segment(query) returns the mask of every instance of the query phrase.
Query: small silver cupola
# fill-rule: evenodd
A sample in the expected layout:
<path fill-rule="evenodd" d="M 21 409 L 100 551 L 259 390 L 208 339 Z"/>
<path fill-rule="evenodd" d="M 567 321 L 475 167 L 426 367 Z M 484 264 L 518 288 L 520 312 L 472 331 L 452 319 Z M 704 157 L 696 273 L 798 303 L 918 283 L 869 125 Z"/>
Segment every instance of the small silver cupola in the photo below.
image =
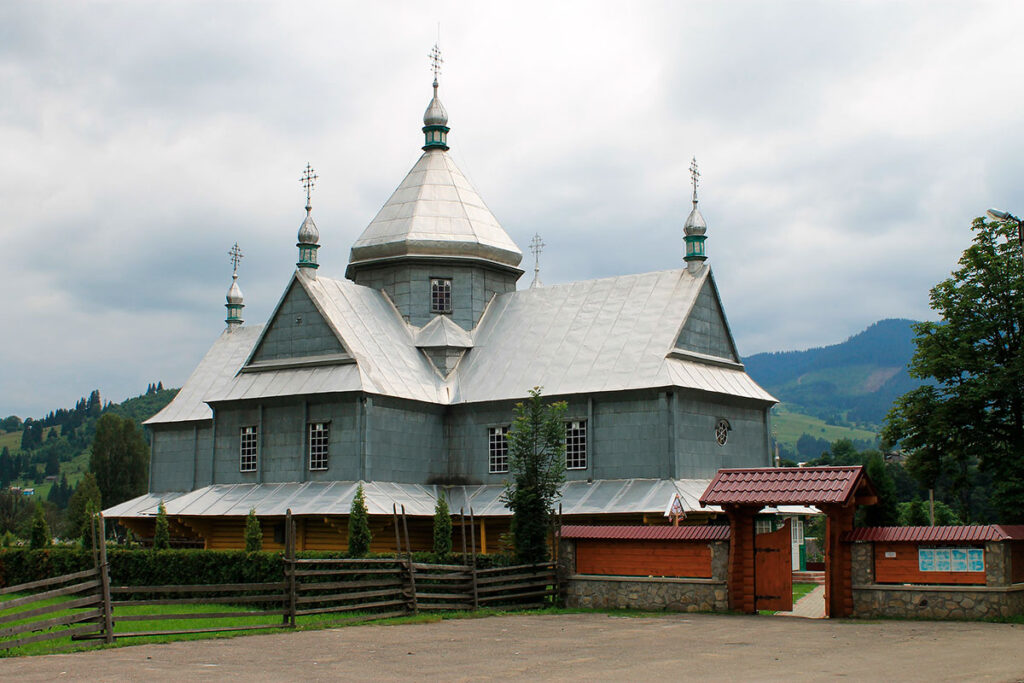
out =
<path fill-rule="evenodd" d="M 684 239 L 686 246 L 686 254 L 684 258 L 689 272 L 694 275 L 698 274 L 703 266 L 703 262 L 707 259 L 704 243 L 706 239 L 707 226 L 704 218 L 698 208 L 697 189 L 700 175 L 697 166 L 695 156 L 691 163 L 690 168 L 693 190 L 692 201 L 693 207 L 684 224 Z"/>
<path fill-rule="evenodd" d="M 244 321 L 241 316 L 242 309 L 244 308 L 243 294 L 237 282 L 238 276 L 237 268 L 240 261 L 243 257 L 242 253 L 237 242 L 228 253 L 233 265 L 232 283 L 227 293 L 226 298 L 227 317 L 225 321 L 227 323 L 229 331 L 243 324 Z"/>
<path fill-rule="evenodd" d="M 296 265 L 303 272 L 315 279 L 316 270 L 318 266 L 317 259 L 317 251 L 319 247 L 319 233 L 311 214 L 311 192 L 315 185 L 315 181 L 319 178 L 308 163 L 300 179 L 306 191 L 306 216 L 301 225 L 298 234 L 299 259 Z"/>
<path fill-rule="evenodd" d="M 431 67 L 434 74 L 433 87 L 433 96 L 424 114 L 424 125 L 422 129 L 425 136 L 425 143 L 422 149 L 428 151 L 433 149 L 448 150 L 447 135 L 450 130 L 447 126 L 448 116 L 446 111 L 438 96 L 438 79 L 443 61 L 439 48 L 436 43 L 430 53 Z"/>

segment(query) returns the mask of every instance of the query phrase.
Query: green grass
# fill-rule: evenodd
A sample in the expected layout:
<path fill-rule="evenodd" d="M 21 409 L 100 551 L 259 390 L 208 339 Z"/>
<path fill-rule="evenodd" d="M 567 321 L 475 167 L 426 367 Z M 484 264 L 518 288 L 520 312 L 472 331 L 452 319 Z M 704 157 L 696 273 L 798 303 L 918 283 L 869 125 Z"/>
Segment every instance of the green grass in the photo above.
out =
<path fill-rule="evenodd" d="M 798 439 L 805 433 L 817 438 L 821 438 L 831 442 L 844 438 L 873 441 L 878 436 L 875 432 L 863 429 L 829 425 L 819 418 L 792 411 L 786 404 L 780 404 L 772 411 L 771 420 L 772 428 L 780 442 L 795 450 Z"/>
<path fill-rule="evenodd" d="M 814 590 L 819 584 L 813 583 L 801 583 L 793 583 L 793 599 L 794 603 Z"/>
<path fill-rule="evenodd" d="M 0 451 L 3 447 L 7 447 L 12 455 L 17 452 L 20 452 L 20 447 L 22 436 L 22 431 L 8 432 L 0 431 Z"/>

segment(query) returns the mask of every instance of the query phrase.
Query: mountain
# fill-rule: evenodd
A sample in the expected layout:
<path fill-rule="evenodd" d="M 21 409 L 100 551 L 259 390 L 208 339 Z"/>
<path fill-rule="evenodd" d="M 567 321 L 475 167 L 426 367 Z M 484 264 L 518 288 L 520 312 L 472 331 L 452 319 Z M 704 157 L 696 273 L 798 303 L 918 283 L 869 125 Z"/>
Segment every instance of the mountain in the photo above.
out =
<path fill-rule="evenodd" d="M 887 319 L 875 323 L 862 332 L 838 344 L 801 351 L 774 352 L 757 354 L 744 359 L 747 371 L 754 379 L 793 410 L 821 418 L 832 424 L 857 424 L 875 428 L 880 425 L 894 400 L 921 383 L 908 375 L 907 366 L 915 350 L 913 326 L 915 321 L 903 319 Z"/>

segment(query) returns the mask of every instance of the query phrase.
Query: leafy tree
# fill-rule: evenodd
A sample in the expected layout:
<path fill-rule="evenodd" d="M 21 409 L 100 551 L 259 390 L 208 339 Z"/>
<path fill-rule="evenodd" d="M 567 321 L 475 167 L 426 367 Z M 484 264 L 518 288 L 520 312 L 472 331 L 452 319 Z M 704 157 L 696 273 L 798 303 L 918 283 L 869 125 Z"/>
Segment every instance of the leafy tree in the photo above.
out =
<path fill-rule="evenodd" d="M 864 507 L 864 521 L 867 526 L 894 526 L 899 524 L 899 510 L 895 482 L 886 467 L 883 458 L 880 453 L 875 453 L 868 461 L 866 468 L 866 474 L 871 481 L 878 496 L 878 502 L 874 505 Z"/>
<path fill-rule="evenodd" d="M 123 418 L 109 412 L 98 419 L 91 450 L 90 469 L 95 475 L 105 506 L 116 505 L 144 493 L 147 489 L 149 449 L 139 430 L 131 419 Z"/>
<path fill-rule="evenodd" d="M 971 514 L 975 469 L 978 465 L 992 475 L 992 502 L 1002 523 L 1024 522 L 1024 352 L 1024 264 L 1014 225 L 991 223 L 979 218 L 973 222 L 974 239 L 961 257 L 958 270 L 930 291 L 931 306 L 943 320 L 916 324 L 916 350 L 910 365 L 910 376 L 930 382 L 901 396 L 890 412 L 882 435 L 889 443 L 898 441 L 908 453 L 907 467 L 925 488 L 946 489 L 962 516 Z"/>
<path fill-rule="evenodd" d="M 0 429 L 6 432 L 12 432 L 21 430 L 22 426 L 22 420 L 17 416 L 11 415 L 0 421 Z"/>
<path fill-rule="evenodd" d="M 369 551 L 372 535 L 369 524 L 369 518 L 362 484 L 359 484 L 351 505 L 348 523 L 348 553 L 350 557 L 362 557 Z"/>
<path fill-rule="evenodd" d="M 4 446 L 0 452 L 0 489 L 7 489 L 14 478 L 16 473 L 14 467 L 14 463 L 8 447 Z"/>
<path fill-rule="evenodd" d="M 33 507 L 29 499 L 20 493 L 11 491 L 0 491 L 0 533 L 16 533 L 23 528 L 32 515 Z"/>
<path fill-rule="evenodd" d="M 930 522 L 927 506 L 920 498 L 916 498 L 911 501 L 900 503 L 898 507 L 900 516 L 899 520 L 900 526 L 928 526 Z"/>
<path fill-rule="evenodd" d="M 43 506 L 41 502 L 37 502 L 33 516 L 30 534 L 30 548 L 35 549 L 45 548 L 51 545 L 52 539 L 49 527 L 46 521 Z"/>
<path fill-rule="evenodd" d="M 246 552 L 257 552 L 262 550 L 263 536 L 262 529 L 254 507 L 251 507 L 247 516 L 245 528 L 245 544 Z"/>
<path fill-rule="evenodd" d="M 90 514 L 101 509 L 101 494 L 95 476 L 92 472 L 87 472 L 76 487 L 69 501 L 67 514 L 68 538 L 82 538 L 87 548 L 91 542 L 91 535 L 89 521 Z"/>
<path fill-rule="evenodd" d="M 169 525 L 165 506 L 162 499 L 158 506 L 158 511 L 155 522 L 155 528 L 153 546 L 154 550 L 170 549 L 170 542 Z"/>
<path fill-rule="evenodd" d="M 515 405 L 513 423 L 507 435 L 510 481 L 506 481 L 501 499 L 513 512 L 512 529 L 517 559 L 523 563 L 544 562 L 548 557 L 547 533 L 553 506 L 560 495 L 560 488 L 565 478 L 565 432 L 564 415 L 567 407 L 565 402 L 544 405 L 539 386 L 530 390 L 530 399 Z"/>
<path fill-rule="evenodd" d="M 440 559 L 448 557 L 451 553 L 452 547 L 452 523 L 449 508 L 444 494 L 438 496 L 435 507 L 433 523 L 433 553 Z"/>

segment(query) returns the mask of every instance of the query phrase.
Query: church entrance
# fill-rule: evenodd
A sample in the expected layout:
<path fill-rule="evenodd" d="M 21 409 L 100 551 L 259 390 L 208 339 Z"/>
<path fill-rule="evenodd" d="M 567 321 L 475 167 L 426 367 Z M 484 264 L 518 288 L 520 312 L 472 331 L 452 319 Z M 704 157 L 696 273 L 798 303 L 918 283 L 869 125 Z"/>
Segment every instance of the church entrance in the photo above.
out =
<path fill-rule="evenodd" d="M 730 609 L 753 614 L 760 610 L 792 610 L 792 585 L 789 522 L 780 530 L 762 534 L 756 533 L 755 516 L 765 507 L 783 505 L 815 506 L 827 515 L 825 545 L 825 616 L 844 617 L 853 613 L 853 598 L 850 547 L 840 541 L 843 532 L 852 530 L 856 506 L 876 504 L 877 496 L 861 466 L 720 469 L 700 499 L 701 506 L 719 505 L 729 518 L 730 534 L 728 585 Z M 783 608 L 772 606 L 777 604 L 790 605 Z"/>

